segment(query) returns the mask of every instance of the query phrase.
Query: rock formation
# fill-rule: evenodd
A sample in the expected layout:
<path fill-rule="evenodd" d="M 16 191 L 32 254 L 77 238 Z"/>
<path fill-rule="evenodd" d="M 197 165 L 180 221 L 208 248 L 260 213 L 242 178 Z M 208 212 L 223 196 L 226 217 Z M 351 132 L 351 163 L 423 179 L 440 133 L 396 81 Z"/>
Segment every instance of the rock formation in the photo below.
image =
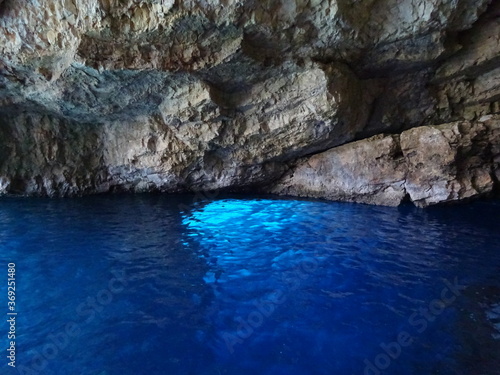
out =
<path fill-rule="evenodd" d="M 434 167 L 426 166 L 419 175 L 410 165 L 427 161 L 425 140 L 431 125 L 460 121 L 460 142 L 466 142 L 463 128 L 469 126 L 471 132 L 492 132 L 479 143 L 472 134 L 470 158 L 483 157 L 482 142 L 493 145 L 498 132 L 478 119 L 500 112 L 500 3 L 488 0 L 263 0 L 4 0 L 0 2 L 0 193 L 63 196 L 118 191 L 157 191 L 170 192 L 219 189 L 238 190 L 275 189 L 283 184 L 308 155 L 331 153 L 343 164 L 358 160 L 352 178 L 370 178 L 370 168 L 386 168 L 386 186 L 350 186 L 333 164 L 327 167 L 331 176 L 312 174 L 314 187 L 329 179 L 348 187 L 341 195 L 327 190 L 314 195 L 356 201 L 394 205 L 408 194 L 420 206 L 489 192 L 497 182 L 489 181 L 478 166 L 470 176 L 450 170 L 450 163 L 440 166 L 445 188 L 436 183 L 430 195 L 425 192 Z M 406 146 L 424 152 L 413 160 L 400 159 Z M 384 160 L 362 159 L 378 153 Z M 447 186 L 459 178 L 457 187 Z"/>
<path fill-rule="evenodd" d="M 396 206 L 408 199 L 422 207 L 438 203 L 457 201 L 491 193 L 500 176 L 500 116 L 486 116 L 473 123 L 467 121 L 433 126 L 422 126 L 405 131 L 399 135 L 377 135 L 370 138 L 347 144 L 303 159 L 277 183 L 270 189 L 273 193 L 384 205 Z"/>

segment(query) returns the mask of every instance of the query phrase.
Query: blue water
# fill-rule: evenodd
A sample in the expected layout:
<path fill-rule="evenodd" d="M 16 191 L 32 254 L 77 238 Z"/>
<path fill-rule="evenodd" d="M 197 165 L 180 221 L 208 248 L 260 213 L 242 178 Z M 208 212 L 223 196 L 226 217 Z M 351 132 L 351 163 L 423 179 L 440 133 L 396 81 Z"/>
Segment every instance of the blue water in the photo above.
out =
<path fill-rule="evenodd" d="M 58 200 L 6 198 L 0 199 L 0 281 L 0 313 L 6 317 L 0 327 L 0 374 L 180 375 L 263 374 L 283 375 L 326 374 L 500 374 L 500 202 L 477 202 L 469 205 L 421 210 L 411 206 L 392 208 L 287 199 L 226 197 L 207 199 L 155 195 L 96 197 Z M 16 264 L 16 368 L 8 367 L 7 263 Z"/>

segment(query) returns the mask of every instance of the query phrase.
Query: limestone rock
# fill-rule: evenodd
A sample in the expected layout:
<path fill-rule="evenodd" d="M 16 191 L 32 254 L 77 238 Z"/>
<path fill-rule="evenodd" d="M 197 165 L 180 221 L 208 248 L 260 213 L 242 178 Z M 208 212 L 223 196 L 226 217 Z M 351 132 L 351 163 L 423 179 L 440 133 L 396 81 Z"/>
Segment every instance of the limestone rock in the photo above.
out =
<path fill-rule="evenodd" d="M 438 69 L 432 81 L 431 90 L 435 92 L 435 96 L 439 101 L 438 110 L 441 118 L 457 120 L 462 119 L 473 120 L 485 115 L 499 112 L 500 92 L 500 2 L 494 1 L 487 12 L 479 20 L 471 30 L 461 34 L 460 42 L 461 46 L 460 50 L 443 63 Z"/>
<path fill-rule="evenodd" d="M 407 197 L 418 206 L 423 207 L 439 203 L 455 201 L 486 195 L 492 192 L 498 181 L 498 174 L 500 158 L 500 116 L 488 116 L 475 123 L 467 122 L 459 122 L 434 126 L 418 127 L 404 132 L 400 135 L 381 135 L 340 146 L 319 154 L 303 159 L 277 183 L 268 190 L 273 193 L 394 206 L 398 205 Z"/>
<path fill-rule="evenodd" d="M 408 174 L 406 178 L 405 188 L 413 202 L 419 206 L 426 206 L 438 203 L 454 201 L 485 195 L 492 192 L 496 178 L 494 172 L 498 167 L 498 148 L 500 144 L 500 118 L 485 118 L 476 123 L 460 122 L 432 127 L 430 126 L 411 129 L 401 134 L 401 147 L 406 158 L 408 166 Z"/>
<path fill-rule="evenodd" d="M 3 152 L 0 173 L 4 180 L 3 190 L 7 192 L 43 195 L 68 195 L 119 190 L 144 191 L 177 191 L 247 186 L 267 181 L 280 175 L 284 167 L 278 162 L 292 159 L 352 139 L 360 119 L 355 110 L 360 104 L 355 100 L 356 90 L 344 97 L 332 91 L 330 86 L 338 81 L 338 87 L 355 84 L 344 68 L 326 71 L 317 66 L 301 67 L 291 64 L 279 68 L 275 74 L 261 76 L 259 71 L 245 90 L 225 92 L 187 73 L 166 73 L 151 71 L 118 71 L 101 73 L 91 68 L 74 64 L 44 95 L 32 96 L 29 108 L 16 105 L 4 107 L 0 127 Z"/>
<path fill-rule="evenodd" d="M 475 124 L 480 117 L 500 112 L 498 23 L 499 3 L 488 0 L 267 0 L 263 1 L 247 0 L 4 0 L 0 2 L 0 193 L 60 196 L 117 191 L 186 191 L 204 189 L 256 189 L 281 177 L 288 165 L 303 157 L 381 133 L 397 134 L 412 128 L 467 119 Z M 398 136 L 372 138 L 348 155 L 359 164 L 382 170 L 386 177 L 379 183 L 375 174 L 367 173 L 357 176 L 353 170 L 343 199 L 396 205 L 408 192 L 401 190 L 401 173 L 412 164 L 401 156 Z M 447 198 L 474 196 L 474 189 L 488 190 L 491 184 L 471 166 L 470 186 L 461 176 L 459 192 Z M 331 149 L 331 156 L 347 168 L 353 163 L 337 149 Z M 434 202 L 416 187 L 410 192 L 424 205 Z M 443 157 L 440 172 L 445 180 L 455 176 Z M 318 161 L 324 170 L 334 173 L 334 165 Z M 482 153 L 472 136 L 470 152 Z M 314 191 L 321 195 L 321 177 Z M 417 142 L 422 133 L 411 133 Z M 386 175 L 392 167 L 394 176 Z M 410 139 L 404 146 L 413 147 Z"/>
<path fill-rule="evenodd" d="M 399 205 L 406 195 L 404 185 L 407 169 L 399 145 L 398 136 L 388 136 L 378 135 L 371 138 L 337 147 L 320 154 L 315 155 L 300 162 L 298 166 L 282 178 L 280 182 L 269 191 L 273 193 L 320 198 L 343 201 L 348 201 L 393 206 Z"/>
<path fill-rule="evenodd" d="M 437 64 L 428 64 L 424 58 L 421 63 L 403 65 L 397 64 L 382 65 L 386 70 L 374 70 L 372 75 L 362 70 L 357 72 L 366 88 L 376 92 L 376 98 L 366 127 L 360 136 L 364 137 L 383 132 L 399 133 L 413 127 L 463 120 L 476 120 L 485 115 L 500 113 L 500 83 L 498 79 L 500 72 L 500 44 L 498 36 L 500 32 L 500 3 L 494 0 L 472 28 L 462 32 L 448 34 L 446 43 L 447 47 Z M 405 48 L 399 47 L 398 51 L 402 54 Z M 419 50 L 429 50 L 423 47 Z"/>

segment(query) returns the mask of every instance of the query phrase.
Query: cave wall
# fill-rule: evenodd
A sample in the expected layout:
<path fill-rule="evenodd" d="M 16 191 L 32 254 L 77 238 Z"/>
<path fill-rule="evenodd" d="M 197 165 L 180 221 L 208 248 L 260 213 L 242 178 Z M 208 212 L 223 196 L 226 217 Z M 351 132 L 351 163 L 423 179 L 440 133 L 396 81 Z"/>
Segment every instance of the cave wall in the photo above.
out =
<path fill-rule="evenodd" d="M 61 196 L 120 191 L 157 191 L 170 192 L 219 189 L 240 190 L 272 189 L 271 184 L 288 174 L 308 157 L 354 141 L 363 140 L 378 134 L 399 134 L 413 128 L 462 121 L 476 123 L 485 116 L 500 113 L 500 2 L 485 0 L 336 0 L 281 0 L 275 1 L 197 0 L 185 1 L 163 0 L 3 0 L 0 4 L 0 193 Z M 495 145 L 497 132 L 487 141 Z"/>
<path fill-rule="evenodd" d="M 324 152 L 300 159 L 286 174 L 269 188 L 271 193 L 391 206 L 397 206 L 407 200 L 422 208 L 435 204 L 461 201 L 482 196 L 491 195 L 497 189 L 500 176 L 500 115 L 487 115 L 474 122 L 461 121 L 435 126 L 423 126 L 410 129 L 399 134 L 379 135 L 333 148 Z"/>

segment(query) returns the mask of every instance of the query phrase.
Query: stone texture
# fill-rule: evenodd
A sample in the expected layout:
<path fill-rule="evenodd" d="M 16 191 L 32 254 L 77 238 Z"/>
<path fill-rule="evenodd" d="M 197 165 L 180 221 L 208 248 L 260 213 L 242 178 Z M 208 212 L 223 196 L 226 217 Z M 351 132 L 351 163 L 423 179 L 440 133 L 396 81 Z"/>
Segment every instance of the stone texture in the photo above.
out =
<path fill-rule="evenodd" d="M 500 112 L 499 69 L 499 2 L 487 0 L 268 0 L 264 1 L 248 0 L 5 0 L 0 2 L 0 193 L 61 196 L 117 191 L 186 191 L 204 189 L 254 190 L 279 178 L 295 160 L 353 141 L 388 132 L 396 134 L 412 128 L 467 119 L 475 122 L 479 117 Z M 385 182 L 394 190 L 355 191 L 376 181 L 376 176 L 351 174 L 356 187 L 342 199 L 370 201 L 375 194 L 384 205 L 400 200 L 399 163 L 394 175 Z M 368 156 L 381 151 L 380 158 L 395 161 L 397 135 L 391 141 L 375 137 L 361 154 Z M 374 163 L 352 154 L 360 166 Z M 422 196 L 423 204 L 432 198 Z M 322 196 L 319 184 L 316 195 Z"/>
<path fill-rule="evenodd" d="M 431 81 L 431 90 L 435 92 L 435 96 L 438 101 L 437 107 L 440 118 L 447 120 L 451 119 L 455 120 L 464 119 L 472 120 L 491 113 L 499 113 L 500 107 L 500 2 L 494 1 L 488 10 L 471 29 L 464 33 L 460 34 L 459 42 L 463 47 L 455 54 L 440 65 Z"/>
<path fill-rule="evenodd" d="M 500 118 L 487 116 L 477 123 L 459 122 L 437 126 L 429 126 L 411 129 L 401 134 L 401 147 L 407 161 L 408 171 L 406 179 L 405 188 L 413 202 L 419 206 L 426 206 L 438 203 L 454 201 L 486 195 L 492 192 L 497 178 L 500 141 Z"/>
<path fill-rule="evenodd" d="M 456 201 L 490 194 L 498 182 L 500 163 L 500 117 L 488 116 L 477 122 L 458 122 L 436 126 L 427 126 L 414 128 L 399 135 L 380 135 L 334 148 L 325 152 L 303 159 L 294 167 L 277 183 L 268 190 L 273 193 L 384 205 L 396 206 L 408 198 L 418 206 L 423 207 L 439 203 Z"/>
<path fill-rule="evenodd" d="M 407 167 L 404 162 L 399 143 L 398 136 L 388 136 L 378 135 L 368 139 L 343 145 L 313 156 L 302 161 L 286 175 L 282 179 L 279 183 L 270 190 L 273 193 L 301 196 L 393 206 L 398 205 L 404 198 L 406 194 L 404 187 Z"/>
<path fill-rule="evenodd" d="M 73 65 L 45 94 L 32 101 L 29 106 L 12 105 L 4 108 L 0 123 L 3 145 L 1 172 L 5 192 L 45 195 L 68 195 L 115 190 L 148 191 L 177 191 L 221 188 L 257 184 L 279 176 L 284 169 L 279 161 L 293 158 L 340 142 L 353 136 L 358 115 L 348 94 L 341 100 L 336 100 L 336 92 L 330 93 L 330 85 L 343 77 L 340 69 L 326 71 L 314 66 L 301 68 L 290 63 L 272 77 L 256 77 L 256 81 L 247 91 L 230 93 L 224 92 L 189 74 L 136 71 L 118 71 L 101 73 L 81 65 Z M 337 137 L 331 134 L 341 128 Z"/>
<path fill-rule="evenodd" d="M 383 132 L 399 133 L 413 127 L 463 120 L 477 120 L 483 115 L 500 113 L 500 83 L 498 79 L 500 71 L 500 38 L 500 2 L 493 1 L 472 28 L 462 32 L 446 34 L 445 50 L 436 63 L 429 64 L 430 60 L 415 64 L 390 64 L 382 70 L 367 72 L 354 66 L 356 73 L 362 78 L 362 84 L 377 94 L 369 120 L 359 137 L 364 137 Z"/>

